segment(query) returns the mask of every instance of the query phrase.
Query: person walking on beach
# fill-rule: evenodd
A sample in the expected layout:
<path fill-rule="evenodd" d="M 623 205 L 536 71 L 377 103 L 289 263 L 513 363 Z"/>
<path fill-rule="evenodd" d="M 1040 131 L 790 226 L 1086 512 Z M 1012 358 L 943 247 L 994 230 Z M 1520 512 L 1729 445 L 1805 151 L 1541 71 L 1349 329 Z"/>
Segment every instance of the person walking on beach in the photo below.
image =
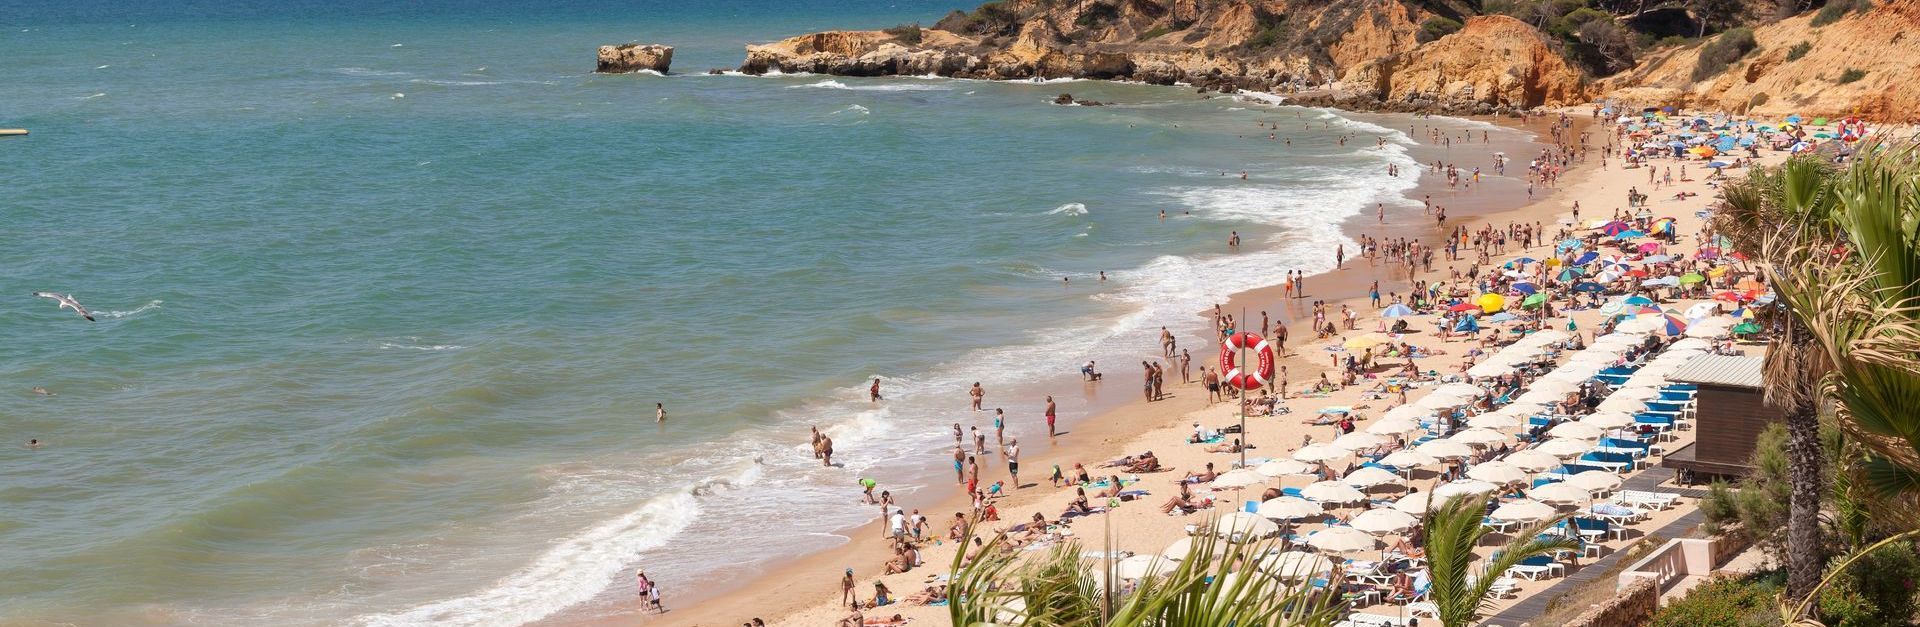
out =
<path fill-rule="evenodd" d="M 1344 261 L 1344 243 L 1336 245 L 1336 268 L 1340 268 L 1343 267 Z"/>
<path fill-rule="evenodd" d="M 1050 438 L 1056 436 L 1056 406 L 1053 399 L 1050 395 L 1045 398 L 1045 407 L 1044 414 Z"/>
<path fill-rule="evenodd" d="M 1160 340 L 1163 350 L 1163 355 L 1170 356 L 1174 355 L 1175 338 L 1164 325 L 1161 330 Z"/>
<path fill-rule="evenodd" d="M 996 434 L 996 444 L 1004 447 L 1006 440 L 1004 433 L 1004 410 L 996 407 L 994 421 L 994 426 Z"/>
<path fill-rule="evenodd" d="M 984 390 L 979 382 L 974 382 L 970 391 L 971 401 L 971 407 L 972 411 L 981 411 L 984 394 Z"/>
<path fill-rule="evenodd" d="M 880 378 L 876 377 L 875 376 L 870 387 L 870 402 L 877 402 L 884 399 L 883 398 L 880 391 Z"/>
<path fill-rule="evenodd" d="M 1154 373 L 1152 365 L 1143 360 L 1143 392 L 1145 397 L 1148 402 L 1154 401 L 1153 386 Z"/>
<path fill-rule="evenodd" d="M 964 463 L 967 457 L 966 452 L 963 445 L 957 443 L 953 452 L 953 466 L 956 473 L 956 483 L 961 484 L 965 483 Z"/>
<path fill-rule="evenodd" d="M 1018 478 L 1019 460 L 1019 448 L 1017 438 L 1009 441 L 1007 445 L 1003 450 L 1007 460 L 1012 485 L 1014 489 L 1020 489 L 1021 485 Z"/>
<path fill-rule="evenodd" d="M 1203 366 L 1202 373 L 1202 381 L 1208 393 L 1208 403 L 1209 405 L 1220 400 L 1220 381 L 1218 375 L 1210 368 Z"/>
<path fill-rule="evenodd" d="M 1371 306 L 1375 308 L 1381 308 L 1381 301 L 1379 289 L 1379 282 L 1376 280 L 1371 283 L 1369 292 L 1371 300 Z"/>
<path fill-rule="evenodd" d="M 1191 361 L 1191 356 L 1189 351 L 1182 349 L 1179 359 L 1179 366 L 1182 377 L 1182 384 L 1190 383 L 1189 369 Z"/>
<path fill-rule="evenodd" d="M 1152 365 L 1152 378 L 1153 396 L 1155 400 L 1160 400 L 1164 398 L 1163 390 L 1164 372 L 1164 367 L 1157 363 Z"/>
<path fill-rule="evenodd" d="M 666 611 L 661 601 L 660 587 L 654 582 L 649 579 L 643 571 L 638 571 L 637 576 L 638 593 L 646 610 L 661 614 Z"/>
<path fill-rule="evenodd" d="M 857 600 L 854 593 L 855 586 L 854 571 L 850 567 L 845 569 L 841 581 L 841 585 L 843 592 L 842 603 L 846 604 L 851 608 L 857 608 Z"/>

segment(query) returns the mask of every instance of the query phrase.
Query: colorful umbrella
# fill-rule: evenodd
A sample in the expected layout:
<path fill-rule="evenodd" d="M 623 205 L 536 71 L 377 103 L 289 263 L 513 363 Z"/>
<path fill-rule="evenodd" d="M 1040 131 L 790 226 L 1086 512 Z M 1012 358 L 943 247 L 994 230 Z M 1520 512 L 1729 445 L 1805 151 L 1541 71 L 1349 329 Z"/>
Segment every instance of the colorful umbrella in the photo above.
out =
<path fill-rule="evenodd" d="M 1478 297 L 1476 301 L 1486 313 L 1495 313 L 1505 308 L 1506 298 L 1498 294 L 1486 293 Z"/>
<path fill-rule="evenodd" d="M 1630 230 L 1630 226 L 1625 222 L 1616 220 L 1605 224 L 1599 229 L 1605 234 L 1609 236 L 1614 236 L 1626 231 Z"/>
<path fill-rule="evenodd" d="M 1521 305 L 1526 308 L 1536 308 L 1546 302 L 1547 298 L 1546 294 L 1536 294 L 1528 295 Z"/>
<path fill-rule="evenodd" d="M 1649 306 L 1653 304 L 1653 301 L 1643 296 L 1630 296 L 1622 302 L 1627 305 L 1636 305 Z"/>
<path fill-rule="evenodd" d="M 1605 291 L 1604 286 L 1593 282 L 1582 282 L 1575 285 L 1573 289 L 1577 292 L 1598 293 Z"/>
<path fill-rule="evenodd" d="M 1448 311 L 1453 312 L 1457 312 L 1472 311 L 1481 309 L 1480 305 L 1468 302 L 1464 302 L 1455 304 L 1449 307 Z"/>
<path fill-rule="evenodd" d="M 1670 336 L 1678 336 L 1685 332 L 1688 325 L 1684 318 L 1676 314 L 1664 314 L 1662 318 L 1665 324 L 1664 329 L 1665 333 Z"/>
<path fill-rule="evenodd" d="M 1679 278 L 1680 283 L 1685 284 L 1693 284 L 1705 281 L 1706 277 L 1698 273 L 1693 273 L 1691 272 L 1683 275 Z"/>
<path fill-rule="evenodd" d="M 1635 229 L 1622 231 L 1614 235 L 1615 238 L 1620 240 L 1642 237 L 1646 236 L 1646 232 Z"/>
<path fill-rule="evenodd" d="M 1384 318 L 1397 318 L 1415 315 L 1414 310 L 1403 304 L 1396 303 L 1382 310 L 1381 315 Z"/>
<path fill-rule="evenodd" d="M 1511 289 L 1516 292 L 1529 295 L 1535 295 L 1538 290 L 1536 286 L 1529 282 L 1517 282 L 1512 285 Z"/>
<path fill-rule="evenodd" d="M 1758 333 L 1761 329 L 1758 325 L 1750 321 L 1745 321 L 1731 328 L 1731 333 L 1738 335 L 1748 335 Z"/>
<path fill-rule="evenodd" d="M 1655 242 L 1645 242 L 1638 245 L 1636 248 L 1641 254 L 1654 253 L 1660 248 L 1659 243 Z"/>
<path fill-rule="evenodd" d="M 1599 254 L 1594 251 L 1588 251 L 1584 253 L 1574 261 L 1574 265 L 1584 265 L 1589 263 L 1598 258 Z"/>

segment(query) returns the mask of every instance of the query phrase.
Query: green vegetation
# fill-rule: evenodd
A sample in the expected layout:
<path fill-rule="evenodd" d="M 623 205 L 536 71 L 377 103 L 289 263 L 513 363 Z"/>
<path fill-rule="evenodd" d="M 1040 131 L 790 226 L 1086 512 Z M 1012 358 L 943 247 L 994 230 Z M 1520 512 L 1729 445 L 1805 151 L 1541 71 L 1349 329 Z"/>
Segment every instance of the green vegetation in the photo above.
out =
<path fill-rule="evenodd" d="M 1813 47 L 1810 41 L 1802 41 L 1789 48 L 1786 58 L 1789 61 L 1795 61 L 1805 56 Z"/>
<path fill-rule="evenodd" d="M 1662 38 L 1657 41 L 1655 45 L 1659 47 L 1666 47 L 1685 46 L 1693 44 L 1696 39 L 1678 35 L 1671 35 Z"/>
<path fill-rule="evenodd" d="M 1846 84 L 1854 82 L 1863 78 L 1867 75 L 1867 71 L 1855 68 L 1847 68 L 1836 80 L 1836 84 Z"/>
<path fill-rule="evenodd" d="M 1691 75 L 1692 80 L 1699 81 L 1724 71 L 1729 66 L 1758 47 L 1751 29 L 1741 27 L 1726 31 L 1702 47 L 1698 61 Z"/>
<path fill-rule="evenodd" d="M 1910 624 L 1916 610 L 1914 587 L 1920 580 L 1920 556 L 1911 542 L 1896 542 L 1865 555 L 1848 569 L 1844 575 L 1822 593 L 1817 604 L 1817 612 L 1823 622 L 1830 627 L 1861 627 Z"/>
<path fill-rule="evenodd" d="M 1257 16 L 1257 30 L 1244 44 L 1245 48 L 1252 51 L 1263 50 L 1274 46 L 1286 40 L 1289 33 L 1289 28 L 1284 15 L 1271 14 L 1261 10 Z"/>
<path fill-rule="evenodd" d="M 1757 93 L 1750 99 L 1749 108 L 1756 108 L 1765 105 L 1770 99 L 1769 94 L 1763 92 L 1761 93 Z"/>
<path fill-rule="evenodd" d="M 1464 26 L 1461 22 L 1443 17 L 1436 16 L 1427 19 L 1420 25 L 1420 29 L 1416 35 L 1416 40 L 1422 43 L 1433 41 L 1458 31 Z"/>
<path fill-rule="evenodd" d="M 1811 21 L 1811 27 L 1821 27 L 1836 22 L 1853 12 L 1863 12 L 1872 8 L 1873 4 L 1871 0 L 1830 0 L 1815 16 Z"/>
<path fill-rule="evenodd" d="M 1429 509 L 1422 522 L 1425 535 L 1422 545 L 1428 560 L 1432 583 L 1428 598 L 1436 605 L 1442 627 L 1466 627 L 1476 624 L 1480 613 L 1488 609 L 1492 587 L 1498 576 L 1526 559 L 1565 549 L 1578 549 L 1578 542 L 1561 537 L 1542 535 L 1544 530 L 1560 522 L 1561 518 L 1550 519 L 1512 535 L 1508 542 L 1474 572 L 1475 548 L 1490 531 L 1482 524 L 1490 496 L 1453 498 Z"/>
<path fill-rule="evenodd" d="M 915 45 L 923 42 L 923 32 L 921 26 L 917 23 L 903 24 L 882 30 L 896 41 L 910 45 Z"/>
<path fill-rule="evenodd" d="M 1670 601 L 1656 612 L 1651 627 L 1747 627 L 1757 625 L 1779 624 L 1773 600 L 1779 591 L 1778 577 L 1755 576 L 1742 578 L 1724 577 L 1710 580 L 1689 591 L 1687 595 Z"/>
<path fill-rule="evenodd" d="M 1083 13 L 1075 19 L 1075 25 L 1083 28 L 1095 26 L 1117 20 L 1120 16 L 1120 11 L 1117 6 L 1102 2 L 1088 5 Z"/>
<path fill-rule="evenodd" d="M 1136 37 L 1136 41 L 1148 41 L 1172 32 L 1171 28 L 1167 26 L 1159 26 L 1145 32 Z"/>
<path fill-rule="evenodd" d="M 1756 469 L 1735 486 L 1717 480 L 1711 487 L 1708 496 L 1700 500 L 1700 508 L 1706 520 L 1705 527 L 1709 533 L 1738 535 L 1766 549 L 1783 552 L 1785 545 L 1785 527 L 1787 520 L 1787 502 L 1791 485 L 1788 479 L 1788 459 L 1785 449 L 1787 430 L 1780 424 L 1770 424 L 1759 434 L 1749 464 Z"/>

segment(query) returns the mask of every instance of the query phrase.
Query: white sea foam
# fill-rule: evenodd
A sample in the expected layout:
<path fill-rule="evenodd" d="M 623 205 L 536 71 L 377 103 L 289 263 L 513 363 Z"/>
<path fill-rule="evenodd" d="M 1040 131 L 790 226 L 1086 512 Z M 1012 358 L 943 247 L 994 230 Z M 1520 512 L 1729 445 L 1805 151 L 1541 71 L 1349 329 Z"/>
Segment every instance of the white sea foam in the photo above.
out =
<path fill-rule="evenodd" d="M 95 312 L 95 316 L 107 318 L 124 318 L 134 316 L 160 308 L 164 301 L 156 299 L 149 302 L 134 309 L 125 311 L 107 311 Z"/>
<path fill-rule="evenodd" d="M 377 70 L 363 67 L 343 67 L 332 69 L 334 73 L 350 76 L 363 77 L 396 77 L 409 75 L 409 72 Z"/>
<path fill-rule="evenodd" d="M 634 554 L 663 545 L 697 518 L 701 506 L 690 488 L 656 497 L 636 509 L 559 541 L 527 566 L 473 594 L 435 602 L 396 613 L 360 617 L 355 623 L 370 626 L 428 625 L 499 626 L 518 625 L 540 620 L 575 604 L 586 602 L 613 583 Z"/>
<path fill-rule="evenodd" d="M 904 83 L 869 85 L 865 84 L 857 85 L 849 85 L 836 80 L 829 79 L 812 83 L 791 86 L 788 88 L 811 88 L 865 91 L 944 91 L 951 90 L 951 86 Z"/>
<path fill-rule="evenodd" d="M 1046 212 L 1047 215 L 1059 215 L 1080 216 L 1088 214 L 1088 208 L 1084 204 L 1075 202 L 1064 204 Z"/>
<path fill-rule="evenodd" d="M 78 97 L 75 99 L 82 100 L 88 100 L 103 97 L 108 94 L 104 92 L 100 92 L 86 96 Z"/>
<path fill-rule="evenodd" d="M 858 104 L 853 104 L 833 112 L 832 115 L 837 115 L 843 113 L 850 113 L 862 115 L 866 115 L 870 114 L 870 109 Z"/>
<path fill-rule="evenodd" d="M 1234 96 L 1236 100 L 1244 102 L 1254 102 L 1272 105 L 1282 105 L 1286 101 L 1285 97 L 1276 94 L 1246 90 L 1237 91 Z"/>

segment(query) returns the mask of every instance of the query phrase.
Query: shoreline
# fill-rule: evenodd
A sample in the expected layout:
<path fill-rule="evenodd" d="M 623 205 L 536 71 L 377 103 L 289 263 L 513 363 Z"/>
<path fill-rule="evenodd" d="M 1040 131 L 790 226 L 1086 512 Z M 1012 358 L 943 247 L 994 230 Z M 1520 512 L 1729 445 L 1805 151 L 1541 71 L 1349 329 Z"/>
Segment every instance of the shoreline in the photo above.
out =
<path fill-rule="evenodd" d="M 757 617 L 776 622 L 838 599 L 838 572 L 853 567 L 863 592 L 870 585 L 871 575 L 883 570 L 885 554 L 881 520 L 836 533 L 848 539 L 841 545 L 801 556 L 746 577 L 701 583 L 699 591 L 680 592 L 695 586 L 675 585 L 667 598 L 671 612 L 653 616 L 628 609 L 608 616 L 580 617 L 563 612 L 538 624 L 603 625 L 642 623 L 653 625 L 730 625 Z M 1208 408 L 1195 369 L 1195 384 L 1169 383 L 1167 399 L 1150 403 L 1136 397 L 1111 407 L 1095 407 L 1087 415 L 1063 424 L 1072 435 L 1033 447 L 1022 457 L 1029 469 L 1028 489 L 1014 491 L 996 502 L 1003 511 L 1023 510 L 1057 492 L 1038 488 L 1051 465 L 1117 457 L 1145 435 L 1170 429 L 1177 431 L 1190 414 Z M 1500 219 L 1537 219 L 1552 191 L 1526 199 L 1522 180 L 1507 180 L 1508 185 L 1470 192 L 1449 191 L 1442 176 L 1429 173 L 1404 195 L 1415 206 L 1428 194 L 1448 211 L 1450 225 Z M 1282 306 L 1275 317 L 1294 327 L 1312 300 L 1365 305 L 1368 280 L 1380 280 L 1382 292 L 1408 290 L 1410 273 L 1385 266 L 1369 267 L 1357 254 L 1342 268 L 1308 277 L 1316 287 L 1307 296 Z M 1338 225 L 1344 235 L 1357 240 L 1359 235 L 1437 241 L 1443 229 L 1419 214 L 1398 216 L 1382 229 L 1374 224 L 1372 212 L 1363 211 Z M 919 510 L 928 518 L 931 534 L 938 538 L 950 512 L 969 510 L 968 497 L 952 486 L 934 485 L 901 501 L 900 507 Z M 1472 145 L 1506 149 L 1519 167 L 1542 146 L 1535 125 L 1495 119 L 1503 134 L 1492 143 Z M 1339 116 L 1404 132 L 1409 129 L 1394 124 L 1454 127 L 1489 121 L 1448 117 L 1428 119 L 1404 114 L 1333 110 Z M 1233 293 L 1222 307 L 1234 312 L 1244 305 L 1251 316 L 1260 310 L 1255 303 L 1278 301 L 1282 287 L 1277 284 Z M 1291 368 L 1295 384 L 1327 368 L 1327 363 L 1305 359 L 1318 356 L 1298 352 L 1278 362 Z M 1423 165 L 1449 158 L 1448 149 L 1427 143 L 1421 135 L 1409 134 L 1414 143 L 1407 154 Z M 982 484 L 1004 478 L 1003 459 L 991 453 L 982 462 Z M 1193 327 L 1179 333 L 1187 341 L 1208 332 L 1207 318 L 1211 309 L 1196 310 Z M 909 574 L 945 572 L 938 560 L 932 559 Z M 1572 185 L 1588 168 L 1572 168 L 1560 186 Z M 1322 109 L 1285 104 L 1273 107 L 1273 111 Z M 930 508 L 917 495 L 938 494 Z M 1204 351 L 1195 361 L 1210 365 L 1211 353 Z M 1404 215 L 1412 211 L 1402 206 L 1393 210 Z"/>

